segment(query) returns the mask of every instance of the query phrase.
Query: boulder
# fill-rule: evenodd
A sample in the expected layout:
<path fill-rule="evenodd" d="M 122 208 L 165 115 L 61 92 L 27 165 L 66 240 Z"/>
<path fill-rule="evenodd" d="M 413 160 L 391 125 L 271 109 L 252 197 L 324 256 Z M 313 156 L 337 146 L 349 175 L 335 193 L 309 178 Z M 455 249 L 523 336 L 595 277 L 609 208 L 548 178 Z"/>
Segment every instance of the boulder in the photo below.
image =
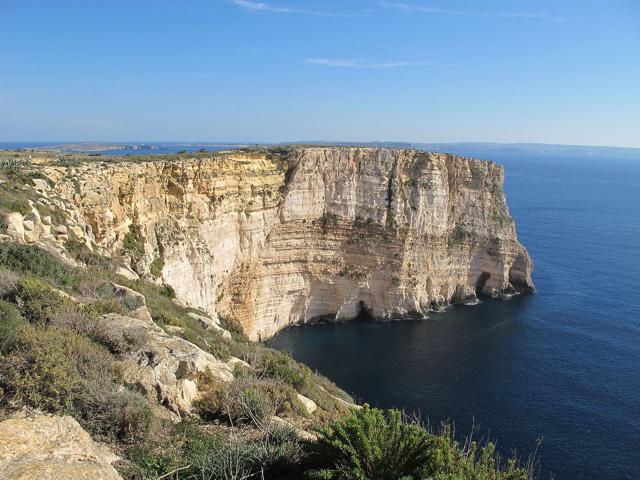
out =
<path fill-rule="evenodd" d="M 128 316 L 148 322 L 153 322 L 152 318 L 146 306 L 146 300 L 144 296 L 138 292 L 125 286 L 112 283 L 115 295 L 119 302 L 129 310 Z"/>
<path fill-rule="evenodd" d="M 122 276 L 127 279 L 130 280 L 134 281 L 139 279 L 140 278 L 138 274 L 134 272 L 129 268 L 121 266 L 118 266 L 116 270 L 117 274 Z"/>
<path fill-rule="evenodd" d="M 188 315 L 192 318 L 198 321 L 201 326 L 206 329 L 210 329 L 215 330 L 222 335 L 223 338 L 229 340 L 232 338 L 231 333 L 227 330 L 220 326 L 220 322 L 217 317 L 211 318 L 206 317 L 202 315 L 197 314 L 193 312 L 189 312 Z"/>
<path fill-rule="evenodd" d="M 298 401 L 303 405 L 308 413 L 311 414 L 317 409 L 317 404 L 312 400 L 298 393 L 297 396 Z"/>
<path fill-rule="evenodd" d="M 120 459 L 107 448 L 93 441 L 88 433 L 71 416 L 56 416 L 20 411 L 0 423 L 0 480 L 123 480 L 111 464 Z"/>
<path fill-rule="evenodd" d="M 23 216 L 18 212 L 12 212 L 5 216 L 6 231 L 7 235 L 15 242 L 23 243 L 25 241 L 24 234 L 25 236 L 25 231 L 23 223 Z"/>
<path fill-rule="evenodd" d="M 233 380 L 233 362 L 221 362 L 212 355 L 186 340 L 179 337 L 171 336 L 155 324 L 141 319 L 111 313 L 103 316 L 114 330 L 122 331 L 127 337 L 144 339 L 127 358 L 123 359 L 123 378 L 126 383 L 136 388 L 151 401 L 160 404 L 177 416 L 191 415 L 193 401 L 198 398 L 198 374 L 206 372 L 221 381 L 226 382 Z"/>

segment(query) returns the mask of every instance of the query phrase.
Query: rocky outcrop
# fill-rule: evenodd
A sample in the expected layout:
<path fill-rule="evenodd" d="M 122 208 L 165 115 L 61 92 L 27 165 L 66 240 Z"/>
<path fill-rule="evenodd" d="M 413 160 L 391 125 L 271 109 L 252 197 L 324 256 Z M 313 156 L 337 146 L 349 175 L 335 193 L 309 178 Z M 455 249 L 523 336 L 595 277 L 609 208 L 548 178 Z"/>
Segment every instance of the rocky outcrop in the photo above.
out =
<path fill-rule="evenodd" d="M 375 318 L 422 316 L 425 311 L 450 303 L 472 303 L 479 294 L 493 296 L 532 291 L 531 260 L 517 238 L 502 190 L 504 170 L 495 163 L 443 154 L 380 148 L 320 147 L 228 152 L 207 159 L 197 158 L 174 161 L 84 163 L 73 167 L 46 167 L 45 172 L 55 186 L 41 182 L 39 203 L 63 210 L 67 225 L 52 224 L 45 236 L 39 236 L 37 219 L 33 225 L 12 218 L 10 234 L 20 241 L 44 243 L 73 237 L 104 254 L 123 256 L 137 273 L 171 285 L 182 302 L 207 312 L 234 317 L 252 339 L 265 339 L 288 325 L 321 319 L 349 319 L 364 309 Z"/>
<path fill-rule="evenodd" d="M 89 435 L 72 417 L 47 415 L 39 413 L 19 412 L 0 423 L 0 480 L 30 480 L 34 479 L 45 480 L 122 480 L 112 465 L 118 458 L 105 447 L 94 442 Z"/>
<path fill-rule="evenodd" d="M 122 362 L 121 369 L 123 382 L 146 396 L 152 403 L 165 407 L 175 418 L 191 414 L 194 401 L 198 399 L 198 374 L 206 373 L 223 382 L 233 381 L 233 371 L 235 364 L 242 361 L 235 358 L 228 362 L 219 361 L 214 356 L 188 341 L 176 336 L 172 336 L 166 333 L 149 319 L 129 317 L 111 313 L 102 316 L 111 330 L 119 332 L 126 338 L 133 339 L 134 349 Z"/>

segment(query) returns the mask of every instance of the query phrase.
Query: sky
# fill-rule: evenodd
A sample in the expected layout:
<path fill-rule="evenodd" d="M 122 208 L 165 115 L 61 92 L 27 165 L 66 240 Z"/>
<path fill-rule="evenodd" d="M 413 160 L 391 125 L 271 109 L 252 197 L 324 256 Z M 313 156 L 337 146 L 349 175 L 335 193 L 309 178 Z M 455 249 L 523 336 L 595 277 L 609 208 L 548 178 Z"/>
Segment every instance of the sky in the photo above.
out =
<path fill-rule="evenodd" d="M 640 0 L 98 0 L 0 0 L 0 141 L 165 141 L 284 142 L 288 141 L 529 142 L 640 147 Z"/>

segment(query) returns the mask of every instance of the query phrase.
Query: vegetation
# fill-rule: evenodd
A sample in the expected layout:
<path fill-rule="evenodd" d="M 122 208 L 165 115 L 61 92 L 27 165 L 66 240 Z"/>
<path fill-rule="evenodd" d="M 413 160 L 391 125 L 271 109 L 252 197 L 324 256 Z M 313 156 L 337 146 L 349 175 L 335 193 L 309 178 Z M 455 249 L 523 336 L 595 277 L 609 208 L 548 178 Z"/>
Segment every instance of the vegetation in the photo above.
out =
<path fill-rule="evenodd" d="M 371 480 L 420 480 L 424 479 L 445 480 L 526 480 L 532 477 L 531 468 L 521 468 L 515 459 L 508 460 L 505 465 L 501 465 L 495 454 L 495 446 L 490 443 L 481 447 L 469 439 L 462 448 L 451 436 L 451 429 L 445 426 L 440 432 L 435 434 L 423 428 L 417 420 L 409 418 L 397 410 L 389 410 L 385 415 L 383 411 L 364 405 L 362 409 L 354 411 L 351 415 L 319 430 L 321 437 L 314 446 L 315 462 L 323 467 L 309 470 L 305 477 L 309 479 Z"/>
<path fill-rule="evenodd" d="M 142 236 L 140 228 L 138 225 L 133 224 L 129 226 L 129 232 L 126 233 L 123 242 L 123 247 L 134 255 L 139 256 L 144 255 L 145 249 L 144 239 Z"/>
<path fill-rule="evenodd" d="M 142 280 L 131 281 L 117 275 L 114 261 L 91 252 L 83 243 L 70 239 L 67 251 L 84 266 L 77 268 L 37 247 L 0 242 L 0 415 L 20 406 L 73 416 L 96 438 L 109 443 L 124 460 L 118 467 L 124 478 L 134 480 L 169 478 L 185 480 L 202 479 L 345 479 L 522 480 L 531 478 L 531 469 L 521 469 L 515 461 L 499 462 L 492 445 L 458 444 L 447 427 L 436 434 L 426 430 L 419 423 L 394 410 L 386 412 L 366 406 L 359 410 L 350 410 L 351 398 L 325 378 L 285 354 L 247 340 L 231 320 L 222 320 L 232 333 L 232 339 L 226 339 L 188 314 L 203 312 L 176 305 L 171 289 Z M 124 285 L 144 295 L 152 319 L 162 327 L 180 327 L 172 331 L 224 361 L 234 356 L 243 361 L 236 364 L 233 382 L 221 381 L 209 370 L 198 375 L 200 396 L 196 406 L 198 417 L 173 423 L 153 413 L 160 407 L 151 405 L 145 396 L 124 384 L 121 371 L 126 361 L 147 343 L 146 334 L 114 329 L 102 315 L 113 312 L 123 314 L 142 305 L 115 296 L 113 283 Z M 299 400 L 298 393 L 316 402 L 317 410 L 311 415 Z M 318 441 L 300 439 L 300 428 L 318 433 Z"/>
<path fill-rule="evenodd" d="M 470 234 L 463 226 L 458 224 L 450 234 L 447 238 L 447 243 L 449 248 L 454 248 L 452 247 L 458 246 L 464 243 L 468 238 Z"/>
<path fill-rule="evenodd" d="M 160 257 L 156 257 L 151 263 L 149 269 L 150 269 L 150 273 L 156 278 L 160 277 L 162 273 L 162 271 L 164 267 L 164 260 Z"/>
<path fill-rule="evenodd" d="M 417 179 L 412 177 L 404 180 L 404 185 L 413 187 L 417 187 L 419 184 Z"/>

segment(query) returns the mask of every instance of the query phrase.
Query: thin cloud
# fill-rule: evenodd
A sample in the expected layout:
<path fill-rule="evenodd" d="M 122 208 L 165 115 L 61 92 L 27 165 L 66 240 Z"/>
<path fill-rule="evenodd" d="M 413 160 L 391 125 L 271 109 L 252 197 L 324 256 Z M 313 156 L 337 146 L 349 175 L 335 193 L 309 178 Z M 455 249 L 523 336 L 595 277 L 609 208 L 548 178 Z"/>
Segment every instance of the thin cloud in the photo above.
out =
<path fill-rule="evenodd" d="M 543 19 L 549 16 L 545 13 L 520 12 L 508 13 L 490 13 L 445 9 L 429 7 L 421 5 L 409 4 L 392 1 L 381 0 L 377 2 L 381 7 L 392 8 L 408 11 L 420 12 L 430 14 L 470 17 L 501 18 Z"/>
<path fill-rule="evenodd" d="M 321 11 L 299 9 L 282 6 L 282 7 L 273 5 L 265 2 L 258 2 L 250 0 L 231 0 L 233 4 L 248 10 L 256 12 L 266 12 L 318 16 L 331 17 L 354 18 L 366 16 L 371 13 L 369 11 L 357 13 L 345 13 Z"/>
<path fill-rule="evenodd" d="M 408 67 L 438 67 L 453 66 L 453 64 L 440 64 L 424 62 L 414 62 L 400 61 L 379 63 L 369 62 L 359 59 L 350 60 L 340 59 L 312 58 L 305 59 L 305 64 L 341 68 L 368 69 L 386 69 Z"/>
<path fill-rule="evenodd" d="M 288 8 L 284 7 L 276 7 L 266 3 L 261 2 L 257 2 L 246 0 L 231 0 L 236 5 L 242 7 L 249 10 L 258 11 L 265 11 L 281 13 L 294 13 L 293 9 Z"/>

